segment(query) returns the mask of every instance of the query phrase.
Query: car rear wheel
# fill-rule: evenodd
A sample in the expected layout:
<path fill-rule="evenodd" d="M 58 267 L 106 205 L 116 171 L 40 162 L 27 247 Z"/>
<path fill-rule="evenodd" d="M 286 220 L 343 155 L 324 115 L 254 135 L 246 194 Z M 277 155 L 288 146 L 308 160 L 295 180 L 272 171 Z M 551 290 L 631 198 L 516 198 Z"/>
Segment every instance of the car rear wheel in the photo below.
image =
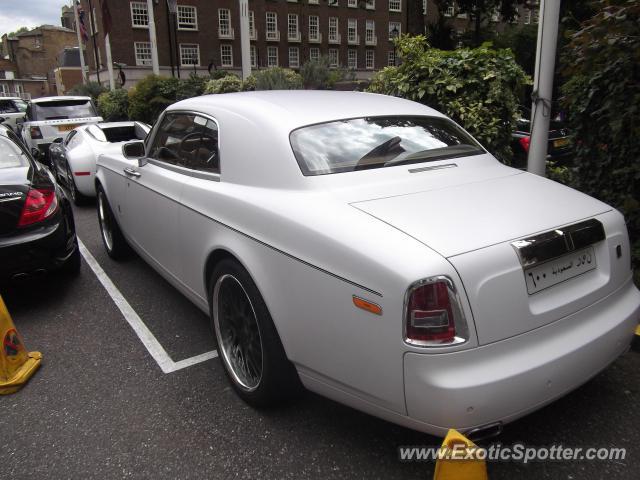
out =
<path fill-rule="evenodd" d="M 67 173 L 65 181 L 68 187 L 69 192 L 72 200 L 76 206 L 81 206 L 86 204 L 88 200 L 86 196 L 79 192 L 76 186 L 74 178 L 73 173 L 67 164 Z"/>
<path fill-rule="evenodd" d="M 226 373 L 238 395 L 245 401 L 253 406 L 262 407 L 276 404 L 296 396 L 301 390 L 300 381 L 293 365 L 287 358 L 283 347 L 266 305 L 255 284 L 246 270 L 236 260 L 226 259 L 219 263 L 213 271 L 210 284 L 211 312 L 212 324 L 218 345 L 219 354 Z"/>
<path fill-rule="evenodd" d="M 127 257 L 130 252 L 130 248 L 123 235 L 117 222 L 114 217 L 105 193 L 101 187 L 97 187 L 97 209 L 100 229 L 103 242 L 109 256 L 117 261 Z"/>

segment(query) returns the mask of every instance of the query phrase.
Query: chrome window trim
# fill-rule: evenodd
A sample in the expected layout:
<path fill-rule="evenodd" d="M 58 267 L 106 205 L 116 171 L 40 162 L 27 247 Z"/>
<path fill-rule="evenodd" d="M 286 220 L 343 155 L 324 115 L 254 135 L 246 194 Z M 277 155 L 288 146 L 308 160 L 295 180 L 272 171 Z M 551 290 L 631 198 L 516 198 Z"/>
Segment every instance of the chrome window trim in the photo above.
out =
<path fill-rule="evenodd" d="M 469 341 L 470 338 L 469 325 L 463 310 L 461 299 L 458 291 L 452 279 L 446 275 L 438 275 L 427 277 L 414 282 L 408 287 L 405 293 L 403 307 L 403 317 L 402 321 L 403 329 L 403 340 L 405 344 L 414 347 L 428 347 L 432 348 L 456 346 L 461 345 Z M 436 283 L 443 280 L 447 285 L 450 301 L 456 317 L 454 320 L 456 329 L 456 335 L 452 341 L 434 340 L 436 341 L 413 340 L 407 338 L 407 324 L 409 301 L 411 294 L 418 288 L 424 285 Z M 460 322 L 457 322 L 457 315 L 459 315 Z"/>
<path fill-rule="evenodd" d="M 149 142 L 145 147 L 145 155 L 144 160 L 159 167 L 174 171 L 178 173 L 207 180 L 221 181 L 222 164 L 220 144 L 220 123 L 211 115 L 193 110 L 183 109 L 176 109 L 174 110 L 165 110 L 158 119 L 154 125 L 148 136 Z M 168 114 L 182 114 L 180 113 L 197 115 L 212 121 L 216 124 L 218 134 L 217 143 L 219 166 L 219 172 L 215 173 L 211 172 L 206 172 L 170 164 L 161 160 L 149 156 L 150 151 L 150 147 L 154 144 L 160 125 Z"/>

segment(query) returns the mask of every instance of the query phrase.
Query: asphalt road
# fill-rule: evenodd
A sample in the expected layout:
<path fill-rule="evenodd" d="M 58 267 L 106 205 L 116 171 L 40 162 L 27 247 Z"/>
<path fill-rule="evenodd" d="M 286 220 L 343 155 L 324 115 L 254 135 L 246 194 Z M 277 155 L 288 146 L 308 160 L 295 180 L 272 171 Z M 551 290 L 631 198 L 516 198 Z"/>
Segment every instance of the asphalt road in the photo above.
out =
<path fill-rule="evenodd" d="M 243 404 L 231 390 L 217 358 L 166 374 L 161 371 L 85 261 L 76 279 L 54 276 L 4 295 L 13 318 L 29 349 L 42 351 L 44 358 L 40 370 L 20 393 L 0 398 L 0 478 L 259 478 L 421 478 L 431 478 L 434 464 L 398 462 L 398 445 L 438 445 L 438 439 L 376 419 L 310 393 L 294 404 L 267 411 L 257 411 Z M 489 475 L 491 479 L 539 478 L 592 479 L 636 478 L 640 455 L 640 412 L 640 354 L 629 352 L 581 388 L 553 404 L 506 427 L 498 441 L 505 445 L 520 441 L 533 446 L 558 445 L 582 447 L 623 447 L 628 450 L 626 460 L 581 462 L 489 463 Z M 77 234 L 174 362 L 214 350 L 215 341 L 209 329 L 208 318 L 137 257 L 118 264 L 107 257 L 100 240 L 94 205 L 76 209 Z"/>

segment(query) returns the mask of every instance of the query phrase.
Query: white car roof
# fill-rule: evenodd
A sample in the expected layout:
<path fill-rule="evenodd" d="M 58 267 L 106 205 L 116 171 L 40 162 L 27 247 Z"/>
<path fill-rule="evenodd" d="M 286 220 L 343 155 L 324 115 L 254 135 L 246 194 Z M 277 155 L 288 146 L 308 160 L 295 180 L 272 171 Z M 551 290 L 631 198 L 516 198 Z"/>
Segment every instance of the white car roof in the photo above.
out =
<path fill-rule="evenodd" d="M 290 144 L 289 135 L 291 131 L 303 126 L 344 119 L 372 116 L 399 115 L 444 116 L 435 110 L 418 103 L 390 96 L 358 92 L 288 90 L 284 91 L 265 91 L 207 95 L 183 100 L 168 107 L 167 111 L 187 110 L 211 115 L 219 124 L 221 177 L 226 182 L 263 187 L 280 188 L 305 188 L 309 183 L 301 173 Z"/>
<path fill-rule="evenodd" d="M 50 96 L 48 97 L 41 97 L 31 100 L 31 103 L 38 104 L 36 103 L 55 101 L 78 100 L 91 100 L 91 97 L 87 96 Z"/>

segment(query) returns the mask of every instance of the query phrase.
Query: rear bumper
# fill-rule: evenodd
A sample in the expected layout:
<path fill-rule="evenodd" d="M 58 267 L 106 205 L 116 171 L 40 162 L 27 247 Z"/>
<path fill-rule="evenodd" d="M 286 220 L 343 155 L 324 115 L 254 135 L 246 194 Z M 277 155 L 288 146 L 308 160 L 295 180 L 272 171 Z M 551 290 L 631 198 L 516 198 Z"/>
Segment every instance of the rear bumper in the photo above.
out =
<path fill-rule="evenodd" d="M 426 354 L 406 353 L 404 357 L 405 392 L 408 417 L 415 423 L 414 428 L 442 435 L 450 428 L 466 430 L 496 422 L 510 422 L 553 401 L 586 382 L 626 351 L 633 337 L 640 315 L 640 294 L 630 278 L 623 287 L 593 305 L 553 323 L 521 335 L 470 350 L 447 354 Z"/>
<path fill-rule="evenodd" d="M 69 223 L 65 212 L 61 209 L 56 222 L 21 235 L 0 239 L 0 285 L 4 285 L 34 276 L 39 276 L 45 273 L 61 268 L 78 247 L 73 222 Z"/>

